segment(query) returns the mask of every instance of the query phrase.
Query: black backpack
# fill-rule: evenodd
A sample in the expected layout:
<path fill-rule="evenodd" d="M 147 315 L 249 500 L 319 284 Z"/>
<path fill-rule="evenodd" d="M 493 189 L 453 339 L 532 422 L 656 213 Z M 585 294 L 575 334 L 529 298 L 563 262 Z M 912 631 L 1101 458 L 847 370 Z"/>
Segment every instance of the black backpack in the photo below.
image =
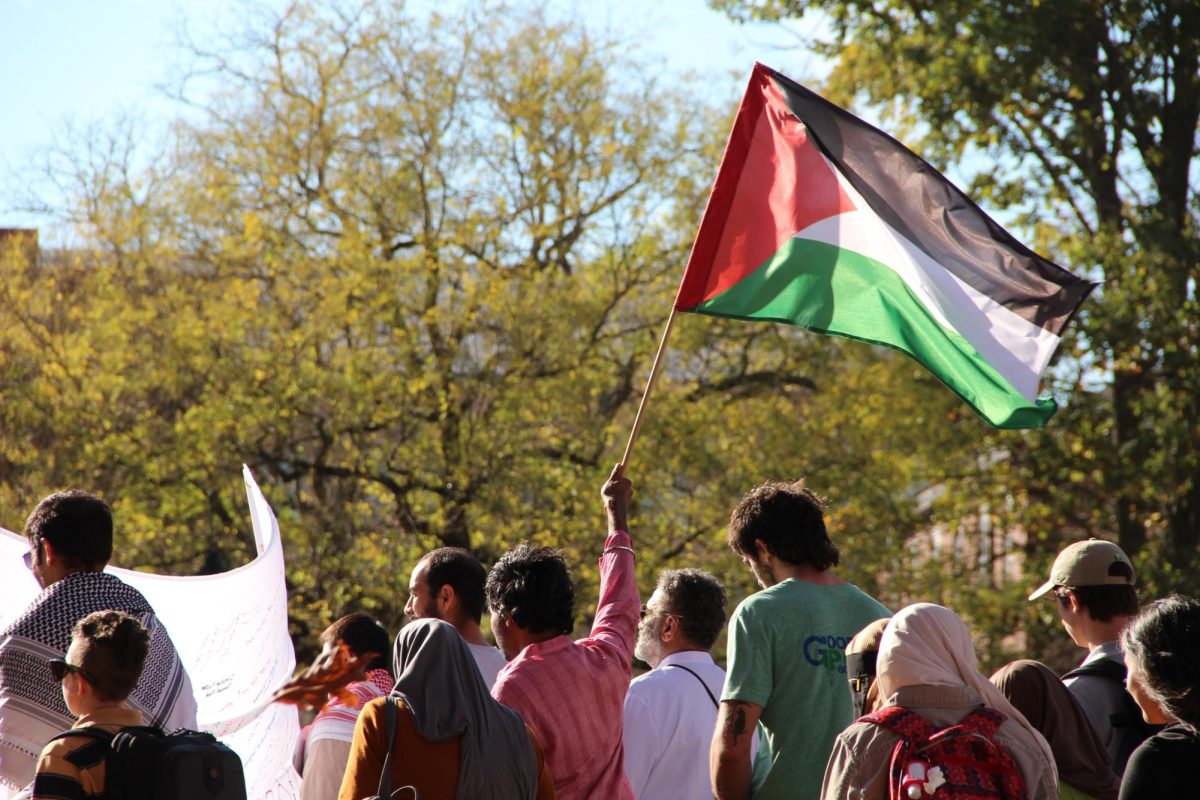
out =
<path fill-rule="evenodd" d="M 1115 773 L 1121 775 L 1132 752 L 1146 739 L 1161 730 L 1163 726 L 1145 722 L 1139 706 L 1125 688 L 1127 670 L 1124 664 L 1108 658 L 1101 658 L 1086 663 L 1062 676 L 1064 681 L 1070 678 L 1088 676 L 1098 677 L 1114 682 L 1120 687 L 1122 698 L 1120 710 L 1110 714 L 1110 723 L 1119 738 L 1115 761 L 1112 766 Z"/>
<path fill-rule="evenodd" d="M 235 752 L 208 733 L 182 729 L 167 733 L 156 727 L 134 726 L 123 728 L 114 734 L 95 727 L 87 726 L 66 731 L 55 736 L 51 741 L 71 736 L 86 736 L 109 744 L 106 766 L 104 799 L 113 800 L 247 800 L 245 782 L 241 760 Z"/>

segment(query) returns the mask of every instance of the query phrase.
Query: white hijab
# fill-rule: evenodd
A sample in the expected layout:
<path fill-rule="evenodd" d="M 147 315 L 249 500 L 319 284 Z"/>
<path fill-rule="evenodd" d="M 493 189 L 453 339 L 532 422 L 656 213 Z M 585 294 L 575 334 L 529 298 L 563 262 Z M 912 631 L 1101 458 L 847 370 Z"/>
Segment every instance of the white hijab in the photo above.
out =
<path fill-rule="evenodd" d="M 978 671 L 976 657 L 970 632 L 962 621 L 953 611 L 935 604 L 917 603 L 906 607 L 895 614 L 886 626 L 881 640 L 877 662 L 877 682 L 884 705 L 888 705 L 897 690 L 907 686 L 932 685 L 970 688 L 979 696 L 984 704 L 1001 712 L 1027 730 L 1043 751 L 1047 762 L 1053 767 L 1055 762 L 1052 750 L 1046 740 L 989 680 Z"/>

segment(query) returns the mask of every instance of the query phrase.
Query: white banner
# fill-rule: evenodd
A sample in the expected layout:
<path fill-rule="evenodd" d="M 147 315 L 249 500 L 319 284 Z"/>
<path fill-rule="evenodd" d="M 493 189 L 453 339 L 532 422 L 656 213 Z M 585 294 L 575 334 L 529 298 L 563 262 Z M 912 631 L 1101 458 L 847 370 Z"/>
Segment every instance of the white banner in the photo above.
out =
<path fill-rule="evenodd" d="M 292 676 L 296 658 L 288 630 L 284 560 L 277 519 L 246 466 L 243 470 L 258 555 L 251 563 L 219 575 L 186 577 L 164 576 L 110 567 L 106 570 L 142 592 L 172 637 L 196 692 L 199 728 L 213 733 L 240 755 L 244 766 L 249 800 L 292 800 L 299 796 L 299 778 L 292 765 L 292 754 L 300 734 L 296 707 L 266 704 L 273 690 Z M 25 537 L 0 528 L 0 630 L 19 615 L 41 590 L 21 560 L 29 548 Z"/>

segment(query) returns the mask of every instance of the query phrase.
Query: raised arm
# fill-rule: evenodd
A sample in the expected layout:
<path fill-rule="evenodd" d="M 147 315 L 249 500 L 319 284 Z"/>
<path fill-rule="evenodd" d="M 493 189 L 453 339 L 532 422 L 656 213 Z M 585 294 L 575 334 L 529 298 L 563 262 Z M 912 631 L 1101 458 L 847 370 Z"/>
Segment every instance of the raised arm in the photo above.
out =
<path fill-rule="evenodd" d="M 617 464 L 601 491 L 608 524 L 608 533 L 600 559 L 600 596 L 591 636 L 621 650 L 626 661 L 631 660 L 639 617 L 640 599 L 637 588 L 632 541 L 628 533 L 627 513 L 632 494 L 632 483 L 624 476 L 622 466 Z"/>

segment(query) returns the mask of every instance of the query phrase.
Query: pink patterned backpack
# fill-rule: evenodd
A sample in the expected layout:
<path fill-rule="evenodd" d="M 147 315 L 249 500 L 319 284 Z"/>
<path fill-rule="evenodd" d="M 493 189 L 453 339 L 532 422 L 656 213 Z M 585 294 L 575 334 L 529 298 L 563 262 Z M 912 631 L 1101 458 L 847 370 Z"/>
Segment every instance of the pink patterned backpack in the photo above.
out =
<path fill-rule="evenodd" d="M 939 729 L 914 712 L 899 706 L 890 706 L 861 718 L 892 731 L 901 737 L 893 752 L 889 773 L 889 796 L 890 800 L 1028 800 L 1028 790 L 1012 755 L 995 740 L 995 733 L 1007 717 L 995 709 L 981 706 L 973 710 L 957 724 Z"/>

